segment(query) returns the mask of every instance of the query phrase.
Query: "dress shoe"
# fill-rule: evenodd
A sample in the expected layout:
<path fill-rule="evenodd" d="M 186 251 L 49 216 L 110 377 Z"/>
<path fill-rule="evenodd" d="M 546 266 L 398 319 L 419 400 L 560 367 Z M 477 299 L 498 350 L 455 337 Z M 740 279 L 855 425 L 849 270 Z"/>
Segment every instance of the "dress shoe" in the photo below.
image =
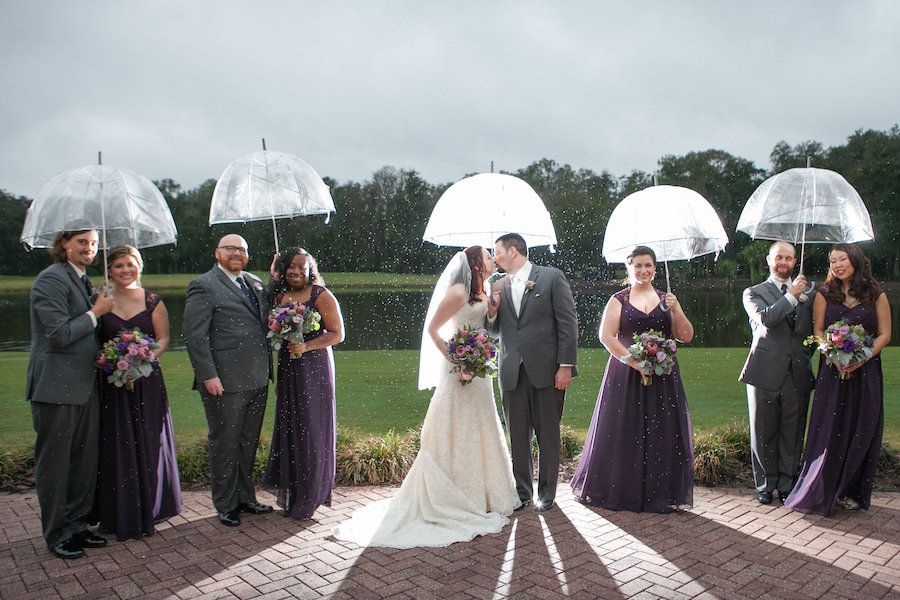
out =
<path fill-rule="evenodd" d="M 223 513 L 219 513 L 218 517 L 221 523 L 225 525 L 231 527 L 235 527 L 241 524 L 239 511 L 240 510 L 236 509 L 231 511 Z"/>
<path fill-rule="evenodd" d="M 74 534 L 72 538 L 81 548 L 101 548 L 107 546 L 107 540 L 89 531 L 87 530 Z"/>
<path fill-rule="evenodd" d="M 535 512 L 541 513 L 546 512 L 550 510 L 554 507 L 554 502 L 538 502 L 535 506 Z"/>
<path fill-rule="evenodd" d="M 73 559 L 81 557 L 84 555 L 82 548 L 75 540 L 70 538 L 51 547 L 50 550 L 55 556 L 65 559 Z"/>
<path fill-rule="evenodd" d="M 532 500 L 522 501 L 521 505 L 515 508 L 514 511 L 517 512 L 524 510 L 528 507 L 533 505 Z"/>
<path fill-rule="evenodd" d="M 259 515 L 260 514 L 267 514 L 273 512 L 273 507 L 255 502 L 241 503 L 238 508 L 240 512 L 242 512 Z"/>
<path fill-rule="evenodd" d="M 756 500 L 761 504 L 770 504 L 773 499 L 773 493 L 770 491 L 762 491 L 757 493 Z"/>

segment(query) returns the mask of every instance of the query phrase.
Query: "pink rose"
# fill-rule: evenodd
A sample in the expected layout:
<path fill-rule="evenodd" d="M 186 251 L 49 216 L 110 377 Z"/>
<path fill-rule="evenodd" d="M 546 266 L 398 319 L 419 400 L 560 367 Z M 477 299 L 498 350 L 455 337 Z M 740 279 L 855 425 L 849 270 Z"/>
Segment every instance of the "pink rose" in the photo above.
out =
<path fill-rule="evenodd" d="M 665 361 L 666 357 L 666 355 L 664 351 L 661 350 L 656 353 L 656 357 L 657 361 L 661 363 Z"/>
<path fill-rule="evenodd" d="M 475 339 L 479 342 L 483 343 L 487 341 L 487 337 L 485 333 L 484 332 L 480 332 L 476 337 Z"/>
<path fill-rule="evenodd" d="M 104 365 L 108 362 L 106 357 L 104 354 L 100 354 L 97 358 L 96 362 L 100 365 Z"/>
<path fill-rule="evenodd" d="M 133 341 L 135 336 L 134 336 L 133 332 L 131 332 L 125 331 L 121 333 L 121 337 L 122 341 L 127 342 L 131 342 Z"/>
<path fill-rule="evenodd" d="M 646 344 L 646 348 L 647 350 L 650 354 L 654 354 L 658 351 L 658 347 L 656 343 L 654 342 L 650 342 Z"/>
<path fill-rule="evenodd" d="M 268 325 L 269 329 L 273 331 L 278 331 L 280 328 L 278 322 L 273 319 L 270 319 Z"/>
<path fill-rule="evenodd" d="M 466 354 L 466 347 L 460 345 L 456 347 L 456 352 L 455 350 L 456 355 L 460 358 L 463 358 Z"/>
<path fill-rule="evenodd" d="M 121 371 L 127 371 L 129 367 L 129 365 L 125 360 L 121 360 L 116 363 L 116 368 Z"/>

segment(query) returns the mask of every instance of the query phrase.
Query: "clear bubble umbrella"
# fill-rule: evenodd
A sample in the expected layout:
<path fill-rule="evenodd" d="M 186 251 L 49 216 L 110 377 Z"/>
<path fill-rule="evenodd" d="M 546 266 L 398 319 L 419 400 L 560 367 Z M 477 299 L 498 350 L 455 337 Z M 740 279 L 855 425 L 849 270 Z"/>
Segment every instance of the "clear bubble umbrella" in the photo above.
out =
<path fill-rule="evenodd" d="M 665 263 L 667 291 L 671 291 L 667 261 L 675 260 L 688 260 L 706 254 L 723 252 L 728 241 L 727 235 L 715 210 L 703 196 L 693 190 L 679 186 L 657 185 L 631 194 L 621 201 L 610 216 L 603 239 L 602 255 L 609 263 L 623 263 L 635 246 L 647 246 L 654 250 L 657 260 Z"/>
<path fill-rule="evenodd" d="M 484 173 L 465 178 L 449 187 L 435 205 L 424 232 L 423 240 L 441 246 L 467 247 L 477 244 L 491 250 L 497 238 L 508 233 L 517 233 L 523 236 L 528 247 L 548 245 L 554 253 L 557 239 L 550 215 L 540 198 L 527 182 L 512 175 L 495 173 Z"/>
<path fill-rule="evenodd" d="M 831 170 L 807 167 L 790 169 L 768 178 L 754 192 L 748 200 L 739 218 L 737 229 L 756 239 L 778 240 L 801 244 L 800 274 L 803 274 L 803 260 L 806 243 L 850 243 L 874 239 L 870 216 L 860 195 L 841 175 Z"/>
<path fill-rule="evenodd" d="M 177 243 L 177 231 L 171 213 L 163 195 L 149 179 L 131 170 L 100 164 L 73 169 L 54 176 L 44 184 L 28 209 L 20 240 L 30 249 L 51 247 L 55 233 L 62 231 L 96 229 L 100 234 L 100 243 L 104 258 L 104 274 L 106 274 L 106 250 L 118 244 L 128 244 L 140 248 Z"/>
<path fill-rule="evenodd" d="M 245 156 L 234 161 L 226 167 L 215 187 L 210 208 L 209 224 L 272 220 L 276 254 L 280 252 L 276 219 L 319 214 L 329 215 L 336 210 L 328 187 L 310 164 L 299 157 L 275 151 L 267 151 L 263 139 L 263 150 Z"/>

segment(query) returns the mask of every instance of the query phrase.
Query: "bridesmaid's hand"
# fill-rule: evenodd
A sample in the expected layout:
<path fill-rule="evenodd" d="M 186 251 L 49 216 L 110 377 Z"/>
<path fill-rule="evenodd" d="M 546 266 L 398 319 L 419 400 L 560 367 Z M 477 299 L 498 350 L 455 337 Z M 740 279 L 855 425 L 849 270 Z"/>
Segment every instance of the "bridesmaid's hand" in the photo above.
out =
<path fill-rule="evenodd" d="M 680 308 L 678 300 L 674 293 L 670 292 L 665 294 L 664 299 L 665 306 L 670 309 L 676 308 Z"/>
<path fill-rule="evenodd" d="M 846 373 L 852 373 L 864 365 L 866 361 L 858 362 L 850 363 L 848 366 L 844 367 L 837 365 L 836 366 L 839 372 Z"/>
<path fill-rule="evenodd" d="M 301 355 L 308 350 L 308 344 L 305 342 L 298 343 L 296 342 L 289 342 L 288 347 L 291 354 L 297 355 Z"/>

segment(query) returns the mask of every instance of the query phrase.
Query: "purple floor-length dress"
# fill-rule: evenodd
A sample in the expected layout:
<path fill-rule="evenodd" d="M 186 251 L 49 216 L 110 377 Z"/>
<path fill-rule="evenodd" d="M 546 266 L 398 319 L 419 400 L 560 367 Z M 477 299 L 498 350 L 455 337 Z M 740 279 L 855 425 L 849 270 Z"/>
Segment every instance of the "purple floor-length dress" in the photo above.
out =
<path fill-rule="evenodd" d="M 837 369 L 825 363 L 824 356 L 820 360 L 800 475 L 797 483 L 785 502 L 786 506 L 802 512 L 833 516 L 837 499 L 845 496 L 857 501 L 864 510 L 869 508 L 883 431 L 883 383 L 880 355 L 869 360 L 847 380 L 841 381 Z M 859 304 L 851 308 L 827 300 L 825 316 L 825 327 L 843 318 L 854 324 L 859 324 L 874 337 L 879 330 L 875 304 Z M 825 287 L 819 292 L 825 295 Z"/>
<path fill-rule="evenodd" d="M 150 376 L 135 381 L 133 391 L 108 383 L 104 374 L 102 380 L 97 486 L 91 520 L 98 523 L 102 531 L 114 532 L 119 541 L 150 535 L 154 532 L 154 523 L 179 514 L 183 508 L 172 421 L 161 368 L 156 363 Z M 145 290 L 146 309 L 126 321 L 110 312 L 100 318 L 100 337 L 103 344 L 123 331 L 137 328 L 155 338 L 151 315 L 161 300 L 159 295 Z"/>
<path fill-rule="evenodd" d="M 278 353 L 276 413 L 270 455 L 262 483 L 263 488 L 277 494 L 277 504 L 285 510 L 285 516 L 309 519 L 320 505 L 330 506 L 335 477 L 335 386 L 333 353 L 331 347 L 308 351 L 297 359 L 292 359 L 286 343 Z M 322 286 L 314 285 L 309 299 L 304 305 L 315 310 L 317 297 L 326 290 Z M 307 341 L 315 339 L 324 329 L 305 335 Z"/>
<path fill-rule="evenodd" d="M 637 512 L 668 512 L 692 505 L 693 489 L 693 447 L 690 417 L 677 362 L 669 375 L 653 375 L 651 386 L 642 385 L 640 373 L 611 356 L 608 362 L 597 403 L 582 455 L 571 484 L 579 500 L 588 504 L 614 510 L 625 510 Z M 632 335 L 654 329 L 672 338 L 672 312 L 664 311 L 657 305 L 648 315 L 631 305 L 629 288 L 616 293 L 613 297 L 622 304 L 621 315 L 617 339 L 628 348 L 633 342 Z M 657 289 L 660 299 L 665 294 Z"/>

